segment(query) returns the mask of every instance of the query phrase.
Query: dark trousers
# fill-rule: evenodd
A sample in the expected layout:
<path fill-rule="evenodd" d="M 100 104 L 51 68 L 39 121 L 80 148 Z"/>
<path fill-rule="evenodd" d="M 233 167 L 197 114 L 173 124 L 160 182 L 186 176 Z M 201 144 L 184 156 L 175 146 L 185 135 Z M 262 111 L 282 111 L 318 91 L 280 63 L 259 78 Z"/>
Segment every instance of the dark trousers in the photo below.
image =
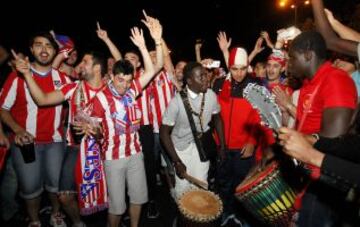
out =
<path fill-rule="evenodd" d="M 248 173 L 250 169 L 255 163 L 255 158 L 254 156 L 244 159 L 241 158 L 240 150 L 231 150 L 226 152 L 226 160 L 219 166 L 218 171 L 218 175 L 217 180 L 219 189 L 219 193 L 224 205 L 224 214 L 231 214 L 236 213 L 236 198 L 234 194 L 236 187 L 241 183 Z"/>
<path fill-rule="evenodd" d="M 141 126 L 139 131 L 140 141 L 142 146 L 142 150 L 144 155 L 144 160 L 146 175 L 147 180 L 148 190 L 149 201 L 154 200 L 156 195 L 156 167 L 155 154 L 153 149 L 154 147 L 154 138 L 153 127 L 150 125 L 144 125 L 142 126 Z"/>

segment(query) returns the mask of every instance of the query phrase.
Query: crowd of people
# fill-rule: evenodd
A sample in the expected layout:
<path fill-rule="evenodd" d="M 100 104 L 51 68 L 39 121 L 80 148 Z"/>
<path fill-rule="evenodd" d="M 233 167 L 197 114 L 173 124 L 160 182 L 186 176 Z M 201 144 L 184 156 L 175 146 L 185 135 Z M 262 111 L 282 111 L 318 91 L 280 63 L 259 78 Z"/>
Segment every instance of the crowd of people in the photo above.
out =
<path fill-rule="evenodd" d="M 219 222 L 220 226 L 259 226 L 259 221 L 236 199 L 235 190 L 257 167 L 259 172 L 270 162 L 287 163 L 283 166 L 296 192 L 296 211 L 286 226 L 357 226 L 359 222 L 360 163 L 359 146 L 360 113 L 358 109 L 358 97 L 360 93 L 360 75 L 358 66 L 360 59 L 360 33 L 341 23 L 323 4 L 322 0 L 311 0 L 316 30 L 302 31 L 294 27 L 279 30 L 275 44 L 265 30 L 260 33 L 253 50 L 248 54 L 244 47 L 234 46 L 230 37 L 223 30 L 218 33 L 217 42 L 226 66 L 220 67 L 218 58 L 201 58 L 202 42 L 195 43 L 195 61 L 181 60 L 175 64 L 165 41 L 161 21 L 143 12 L 142 22 L 147 30 L 132 27 L 130 38 L 135 48 L 123 53 L 113 42 L 104 28 L 97 23 L 97 36 L 106 46 L 111 54 L 107 59 L 103 53 L 86 50 L 79 61 L 75 43 L 70 37 L 57 34 L 53 31 L 36 33 L 30 40 L 31 61 L 22 52 L 0 48 L 0 63 L 10 68 L 2 87 L 0 98 L 0 141 L 2 158 L 0 162 L 1 214 L 4 221 L 10 220 L 20 208 L 14 197 L 20 196 L 24 201 L 29 227 L 42 226 L 39 216 L 42 194 L 46 189 L 51 206 L 50 225 L 62 227 L 67 226 L 65 218 L 75 227 L 87 226 L 81 217 L 107 209 L 107 226 L 118 227 L 125 213 L 129 212 L 131 227 L 139 226 L 141 212 L 146 212 L 146 218 L 153 219 L 159 218 L 157 182 L 163 180 L 175 202 L 187 191 L 195 187 L 189 177 L 205 182 L 209 190 L 219 195 L 224 207 Z M 249 83 L 265 87 L 272 95 L 283 116 L 280 129 L 274 130 L 266 126 L 258 109 L 247 100 L 243 93 Z M 271 52 L 264 62 L 254 60 L 267 47 Z M 289 167 L 287 161 L 293 158 L 302 164 Z M 145 31 L 150 33 L 151 44 L 145 41 Z M 328 58 L 330 50 L 338 59 Z M 141 209 L 147 203 L 146 210 Z"/>

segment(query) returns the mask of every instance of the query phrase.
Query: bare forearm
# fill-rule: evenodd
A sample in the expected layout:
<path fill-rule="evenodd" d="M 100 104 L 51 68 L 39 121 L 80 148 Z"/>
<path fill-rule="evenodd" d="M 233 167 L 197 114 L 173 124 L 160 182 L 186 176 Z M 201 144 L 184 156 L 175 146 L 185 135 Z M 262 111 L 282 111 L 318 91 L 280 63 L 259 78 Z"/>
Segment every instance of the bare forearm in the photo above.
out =
<path fill-rule="evenodd" d="M 249 65 L 255 57 L 256 57 L 257 53 L 254 49 L 250 54 L 248 58 L 249 60 Z"/>
<path fill-rule="evenodd" d="M 8 110 L 1 109 L 0 112 L 1 120 L 15 133 L 19 132 L 20 131 L 24 129 L 14 120 L 14 119 L 11 114 Z"/>
<path fill-rule="evenodd" d="M 334 31 L 331 27 L 329 22 L 326 17 L 324 10 L 323 1 L 321 0 L 313 0 L 312 3 L 313 12 L 316 26 L 319 32 L 321 33 L 325 40 L 328 48 L 331 50 L 339 52 L 345 54 L 353 56 L 357 56 L 357 43 L 352 41 L 342 39 L 337 36 Z"/>
<path fill-rule="evenodd" d="M 229 59 L 229 55 L 230 55 L 228 50 L 224 51 L 223 50 L 223 54 L 224 58 L 227 68 L 229 67 L 228 63 Z"/>
<path fill-rule="evenodd" d="M 360 33 L 344 25 L 337 20 L 335 20 L 331 25 L 332 27 L 339 36 L 344 39 L 351 40 L 356 42 L 360 42 Z"/>
<path fill-rule="evenodd" d="M 163 69 L 164 65 L 164 58 L 162 45 L 162 41 L 160 40 L 154 40 L 156 45 L 156 56 L 157 60 L 155 68 L 155 73 L 157 73 Z"/>
<path fill-rule="evenodd" d="M 108 48 L 111 54 L 115 60 L 115 61 L 122 60 L 122 56 L 119 50 L 111 40 L 111 39 L 107 38 L 109 39 L 104 40 L 104 41 Z"/>
<path fill-rule="evenodd" d="M 63 53 L 59 53 L 54 59 L 52 65 L 53 68 L 58 69 L 63 61 L 64 61 L 65 57 L 64 57 Z"/>
<path fill-rule="evenodd" d="M 195 47 L 195 51 L 196 61 L 200 63 L 201 62 L 201 58 L 200 47 L 199 49 L 196 45 Z"/>
<path fill-rule="evenodd" d="M 225 139 L 223 123 L 220 115 L 218 114 L 217 114 L 213 116 L 215 129 L 219 138 L 220 142 L 220 146 L 223 148 L 225 148 Z"/>
<path fill-rule="evenodd" d="M 155 74 L 155 70 L 148 51 L 146 47 L 146 46 L 139 48 L 140 51 L 143 58 L 144 64 L 144 72 L 142 76 L 139 79 L 140 84 L 142 88 L 146 87 L 146 86 L 151 80 Z"/>
<path fill-rule="evenodd" d="M 33 78 L 30 72 L 26 74 L 24 74 L 24 77 L 29 89 L 30 93 L 34 100 L 39 106 L 54 105 L 58 104 L 64 101 L 64 97 L 62 93 L 59 91 L 55 91 L 48 93 L 44 93 Z"/>
<path fill-rule="evenodd" d="M 164 67 L 167 72 L 169 72 L 174 75 L 175 73 L 174 66 L 171 58 L 169 49 L 164 39 L 162 39 L 162 47 L 164 58 Z"/>

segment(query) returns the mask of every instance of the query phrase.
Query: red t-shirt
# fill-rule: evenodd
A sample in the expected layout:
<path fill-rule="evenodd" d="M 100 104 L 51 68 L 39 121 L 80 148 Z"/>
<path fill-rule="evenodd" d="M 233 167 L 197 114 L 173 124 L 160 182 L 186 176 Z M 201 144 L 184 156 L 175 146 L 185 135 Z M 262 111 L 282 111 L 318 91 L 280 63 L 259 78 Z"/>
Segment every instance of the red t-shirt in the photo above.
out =
<path fill-rule="evenodd" d="M 347 73 L 332 66 L 330 62 L 325 62 L 318 70 L 312 79 L 305 81 L 300 91 L 299 99 L 297 109 L 297 119 L 296 125 L 299 131 L 306 134 L 317 133 L 321 130 L 321 124 L 323 112 L 325 109 L 339 107 L 355 109 L 357 101 L 357 94 L 355 85 L 352 79 Z M 306 111 L 308 112 L 305 118 L 302 128 L 298 128 L 302 118 L 303 118 Z M 313 95 L 318 86 L 318 89 L 313 100 L 313 103 L 310 103 Z"/>
<path fill-rule="evenodd" d="M 92 116 L 101 119 L 101 124 L 103 131 L 102 151 L 104 160 L 116 160 L 133 155 L 141 151 L 141 147 L 139 139 L 138 131 L 140 127 L 141 111 L 135 99 L 142 90 L 140 85 L 137 79 L 135 79 L 130 89 L 122 96 L 117 93 L 114 87 L 110 84 L 103 90 L 97 93 L 93 101 L 93 111 Z"/>
<path fill-rule="evenodd" d="M 32 98 L 25 81 L 22 77 L 18 76 L 16 72 L 12 72 L 7 79 L 1 92 L 0 101 L 1 109 L 9 110 L 16 123 L 18 124 L 28 132 L 34 136 L 36 143 L 44 143 L 59 142 L 63 140 L 63 106 L 61 105 L 54 106 L 38 107 Z M 55 69 L 51 69 L 48 73 L 41 75 L 33 70 L 32 73 L 34 79 L 40 88 L 47 93 L 58 89 L 63 85 L 71 81 L 62 73 Z"/>
<path fill-rule="evenodd" d="M 151 105 L 153 120 L 154 133 L 159 133 L 159 129 L 162 121 L 162 116 L 169 104 L 175 93 L 174 90 L 174 86 L 169 77 L 169 74 L 165 71 L 163 70 L 157 75 L 151 83 L 153 97 L 151 100 Z"/>
<path fill-rule="evenodd" d="M 60 88 L 60 90 L 63 94 L 65 98 L 66 101 L 67 99 L 69 103 L 69 107 L 68 128 L 66 133 L 66 137 L 68 145 L 75 145 L 72 135 L 70 127 L 70 122 L 71 124 L 74 120 L 77 110 L 77 106 L 78 98 L 80 101 L 79 106 L 81 108 L 85 108 L 86 106 L 101 89 L 102 91 L 104 84 L 102 87 L 98 88 L 93 88 L 85 81 L 78 81 L 68 84 L 65 85 Z M 78 96 L 83 96 L 83 100 L 81 100 L 82 99 Z"/>

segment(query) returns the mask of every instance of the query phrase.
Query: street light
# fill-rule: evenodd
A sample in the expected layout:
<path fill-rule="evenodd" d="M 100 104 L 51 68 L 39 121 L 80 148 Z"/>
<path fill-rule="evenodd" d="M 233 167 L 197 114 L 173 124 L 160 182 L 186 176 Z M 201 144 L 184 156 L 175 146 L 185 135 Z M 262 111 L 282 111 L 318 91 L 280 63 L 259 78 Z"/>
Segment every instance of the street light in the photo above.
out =
<path fill-rule="evenodd" d="M 281 8 L 285 8 L 290 2 L 290 8 L 294 10 L 294 24 L 296 27 L 297 23 L 298 15 L 298 10 L 299 6 L 303 5 L 306 6 L 310 4 L 310 0 L 281 0 L 279 1 L 279 5 Z"/>

